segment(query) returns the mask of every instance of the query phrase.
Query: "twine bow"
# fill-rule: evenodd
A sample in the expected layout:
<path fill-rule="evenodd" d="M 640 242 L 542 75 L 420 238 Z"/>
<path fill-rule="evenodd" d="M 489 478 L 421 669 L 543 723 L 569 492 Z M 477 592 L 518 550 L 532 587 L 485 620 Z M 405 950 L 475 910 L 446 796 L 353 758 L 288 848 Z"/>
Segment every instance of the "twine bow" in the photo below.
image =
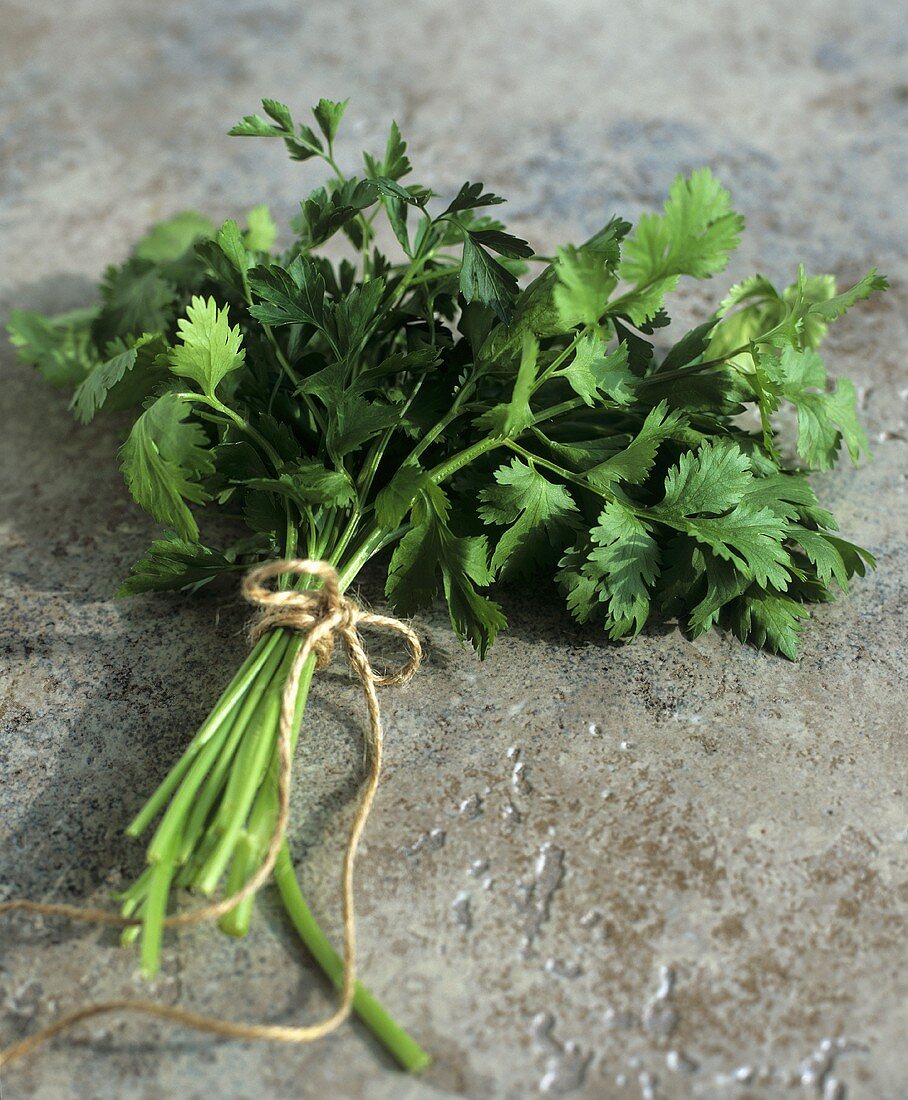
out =
<path fill-rule="evenodd" d="M 288 825 L 295 701 L 304 667 L 314 653 L 319 670 L 327 666 L 339 638 L 362 687 L 369 716 L 367 748 L 367 776 L 349 832 L 343 860 L 341 882 L 344 968 L 340 996 L 335 1010 L 320 1023 L 303 1027 L 237 1023 L 142 999 L 122 999 L 84 1006 L 0 1052 L 0 1066 L 10 1063 L 83 1020 L 115 1011 L 134 1011 L 177 1022 L 194 1029 L 226 1037 L 296 1043 L 312 1042 L 334 1031 L 350 1015 L 356 983 L 356 945 L 353 876 L 357 848 L 372 807 L 382 768 L 383 733 L 376 687 L 406 683 L 418 669 L 423 655 L 419 639 L 406 622 L 365 611 L 341 592 L 336 568 L 324 561 L 294 559 L 271 562 L 251 570 L 243 580 L 242 591 L 246 599 L 260 609 L 249 630 L 252 641 L 274 629 L 291 629 L 305 634 L 305 640 L 293 660 L 282 695 L 278 741 L 278 810 L 274 832 L 264 861 L 254 875 L 236 893 L 199 909 L 169 917 L 163 923 L 171 928 L 219 919 L 257 891 L 271 875 L 282 846 Z M 359 633 L 360 625 L 399 633 L 406 642 L 411 656 L 397 672 L 382 676 L 375 674 Z M 142 924 L 141 918 L 127 918 L 99 909 L 17 899 L 0 903 L 0 913 L 19 910 L 123 927 Z M 283 573 L 322 580 L 322 588 L 273 590 L 266 583 Z"/>

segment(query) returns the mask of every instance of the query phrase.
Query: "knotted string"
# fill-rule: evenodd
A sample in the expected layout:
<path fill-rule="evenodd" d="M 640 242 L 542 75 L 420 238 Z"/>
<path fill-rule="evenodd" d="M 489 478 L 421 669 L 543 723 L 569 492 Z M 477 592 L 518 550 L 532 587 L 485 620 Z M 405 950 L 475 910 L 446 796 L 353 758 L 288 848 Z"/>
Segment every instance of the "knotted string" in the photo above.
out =
<path fill-rule="evenodd" d="M 166 927 L 184 927 L 220 918 L 257 891 L 271 875 L 282 846 L 288 826 L 295 702 L 304 666 L 314 653 L 318 669 L 328 666 L 338 637 L 362 687 L 370 719 L 366 743 L 367 777 L 349 833 L 343 860 L 341 882 L 344 969 L 339 999 L 335 1010 L 321 1022 L 303 1027 L 237 1023 L 144 999 L 120 999 L 83 1006 L 0 1052 L 0 1067 L 24 1055 L 87 1018 L 118 1011 L 132 1011 L 176 1022 L 197 1030 L 229 1038 L 269 1040 L 290 1043 L 309 1043 L 325 1036 L 341 1025 L 350 1014 L 356 985 L 356 946 L 353 877 L 356 850 L 372 807 L 382 768 L 383 733 L 376 687 L 406 683 L 418 669 L 423 654 L 417 635 L 405 622 L 366 611 L 341 592 L 337 572 L 329 562 L 310 560 L 279 560 L 256 568 L 245 576 L 242 588 L 245 598 L 260 609 L 249 632 L 253 641 L 269 631 L 284 628 L 302 632 L 306 637 L 294 659 L 283 690 L 279 725 L 278 814 L 266 857 L 254 875 L 235 893 L 201 908 L 164 919 Z M 375 675 L 358 630 L 361 625 L 399 633 L 407 643 L 411 657 L 397 672 L 383 676 Z M 0 913 L 17 910 L 123 927 L 143 924 L 141 918 L 128 918 L 100 909 L 22 900 L 0 902 Z M 309 590 L 271 590 L 265 582 L 287 573 L 321 580 L 322 588 Z"/>

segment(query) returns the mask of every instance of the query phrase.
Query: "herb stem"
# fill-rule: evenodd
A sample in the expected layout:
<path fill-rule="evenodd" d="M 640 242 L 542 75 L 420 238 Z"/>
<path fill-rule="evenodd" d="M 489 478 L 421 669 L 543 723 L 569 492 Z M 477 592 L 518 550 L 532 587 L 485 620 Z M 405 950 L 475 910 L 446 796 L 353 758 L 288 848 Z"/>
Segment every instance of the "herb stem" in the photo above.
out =
<path fill-rule="evenodd" d="M 343 980 L 343 961 L 315 920 L 301 892 L 286 842 L 279 855 L 274 876 L 286 913 L 298 934 L 323 971 L 338 989 Z M 427 1067 L 431 1060 L 426 1052 L 389 1014 L 361 983 L 356 982 L 352 1008 L 362 1021 L 403 1068 L 409 1072 L 419 1072 Z"/>

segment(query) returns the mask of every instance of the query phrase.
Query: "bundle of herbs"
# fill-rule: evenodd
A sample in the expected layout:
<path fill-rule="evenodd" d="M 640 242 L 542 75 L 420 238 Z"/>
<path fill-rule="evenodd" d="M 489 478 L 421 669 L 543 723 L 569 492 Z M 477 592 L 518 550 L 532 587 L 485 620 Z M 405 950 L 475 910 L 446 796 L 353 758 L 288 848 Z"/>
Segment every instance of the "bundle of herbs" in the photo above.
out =
<path fill-rule="evenodd" d="M 302 201 L 288 249 L 275 252 L 276 229 L 265 205 L 219 227 L 189 211 L 154 227 L 123 263 L 106 270 L 96 307 L 55 318 L 15 311 L 8 328 L 20 355 L 54 385 L 74 387 L 72 410 L 85 423 L 103 410 L 133 410 L 135 420 L 119 454 L 129 491 L 164 528 L 120 588 L 120 595 L 202 587 L 214 578 L 274 559 L 303 556 L 332 563 L 345 590 L 373 558 L 386 562 L 386 599 L 403 616 L 444 598 L 455 633 L 484 655 L 506 623 L 490 593 L 498 582 L 550 576 L 578 621 L 597 620 L 612 639 L 633 638 L 653 616 L 675 618 L 692 638 L 716 626 L 793 659 L 810 603 L 826 601 L 874 562 L 868 552 L 837 535 L 834 517 L 819 504 L 807 475 L 833 467 L 843 447 L 854 462 L 866 448 L 849 380 L 829 384 L 818 348 L 830 323 L 887 283 L 874 270 L 841 293 L 832 276 L 804 274 L 781 290 L 759 275 L 733 286 L 710 317 L 672 343 L 665 301 L 683 276 L 704 280 L 724 270 L 744 223 L 707 169 L 674 181 L 662 213 L 642 216 L 636 227 L 615 216 L 589 240 L 544 259 L 488 213 L 504 200 L 469 181 L 449 201 L 411 180 L 407 146 L 393 123 L 383 155 L 364 154 L 361 175 L 346 175 L 333 150 L 346 103 L 319 101 L 313 126 L 295 123 L 286 105 L 265 99 L 264 114 L 247 116 L 230 133 L 281 140 L 294 161 L 322 160 L 332 177 Z M 290 630 L 274 630 L 258 641 L 183 754 L 126 831 L 135 838 L 151 832 L 145 871 L 121 896 L 124 915 L 142 919 L 124 937 L 140 937 L 143 974 L 158 971 L 165 918 L 177 889 L 234 893 L 260 868 L 275 828 L 278 720 L 287 673 L 303 641 Z M 285 844 L 275 876 L 289 919 L 336 983 L 342 966 L 303 900 Z M 419 1067 L 425 1054 L 362 989 L 354 1006 L 405 1067 Z M 229 545 L 211 546 L 199 534 L 213 509 L 241 517 L 247 530 Z M 776 432 L 781 408 L 797 410 L 796 453 L 786 454 Z M 223 930 L 241 936 L 250 926 L 252 897 L 221 919 Z M 315 665 L 308 660 L 295 701 L 298 731 Z M 349 242 L 349 257 L 333 263 L 320 250 L 338 234 Z M 397 260 L 378 246 L 396 239 Z"/>

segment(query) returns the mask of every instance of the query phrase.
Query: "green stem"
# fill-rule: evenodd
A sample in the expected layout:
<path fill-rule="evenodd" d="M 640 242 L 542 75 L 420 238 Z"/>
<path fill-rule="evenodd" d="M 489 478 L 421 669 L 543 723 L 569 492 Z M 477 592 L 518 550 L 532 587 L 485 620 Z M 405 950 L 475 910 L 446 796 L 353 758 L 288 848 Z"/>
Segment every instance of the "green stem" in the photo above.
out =
<path fill-rule="evenodd" d="M 336 987 L 340 988 L 343 978 L 343 961 L 315 920 L 302 894 L 294 870 L 286 842 L 278 858 L 274 876 L 285 910 L 298 934 L 318 964 Z M 388 1013 L 360 982 L 356 982 L 352 1009 L 404 1069 L 410 1072 L 419 1072 L 430 1064 L 430 1057 L 418 1044 Z"/>
<path fill-rule="evenodd" d="M 162 808 L 178 785 L 195 757 L 210 737 L 214 735 L 253 682 L 278 640 L 277 634 L 271 634 L 257 642 L 225 690 L 185 751 L 181 758 L 126 829 L 126 835 L 135 838 L 141 835 Z"/>

